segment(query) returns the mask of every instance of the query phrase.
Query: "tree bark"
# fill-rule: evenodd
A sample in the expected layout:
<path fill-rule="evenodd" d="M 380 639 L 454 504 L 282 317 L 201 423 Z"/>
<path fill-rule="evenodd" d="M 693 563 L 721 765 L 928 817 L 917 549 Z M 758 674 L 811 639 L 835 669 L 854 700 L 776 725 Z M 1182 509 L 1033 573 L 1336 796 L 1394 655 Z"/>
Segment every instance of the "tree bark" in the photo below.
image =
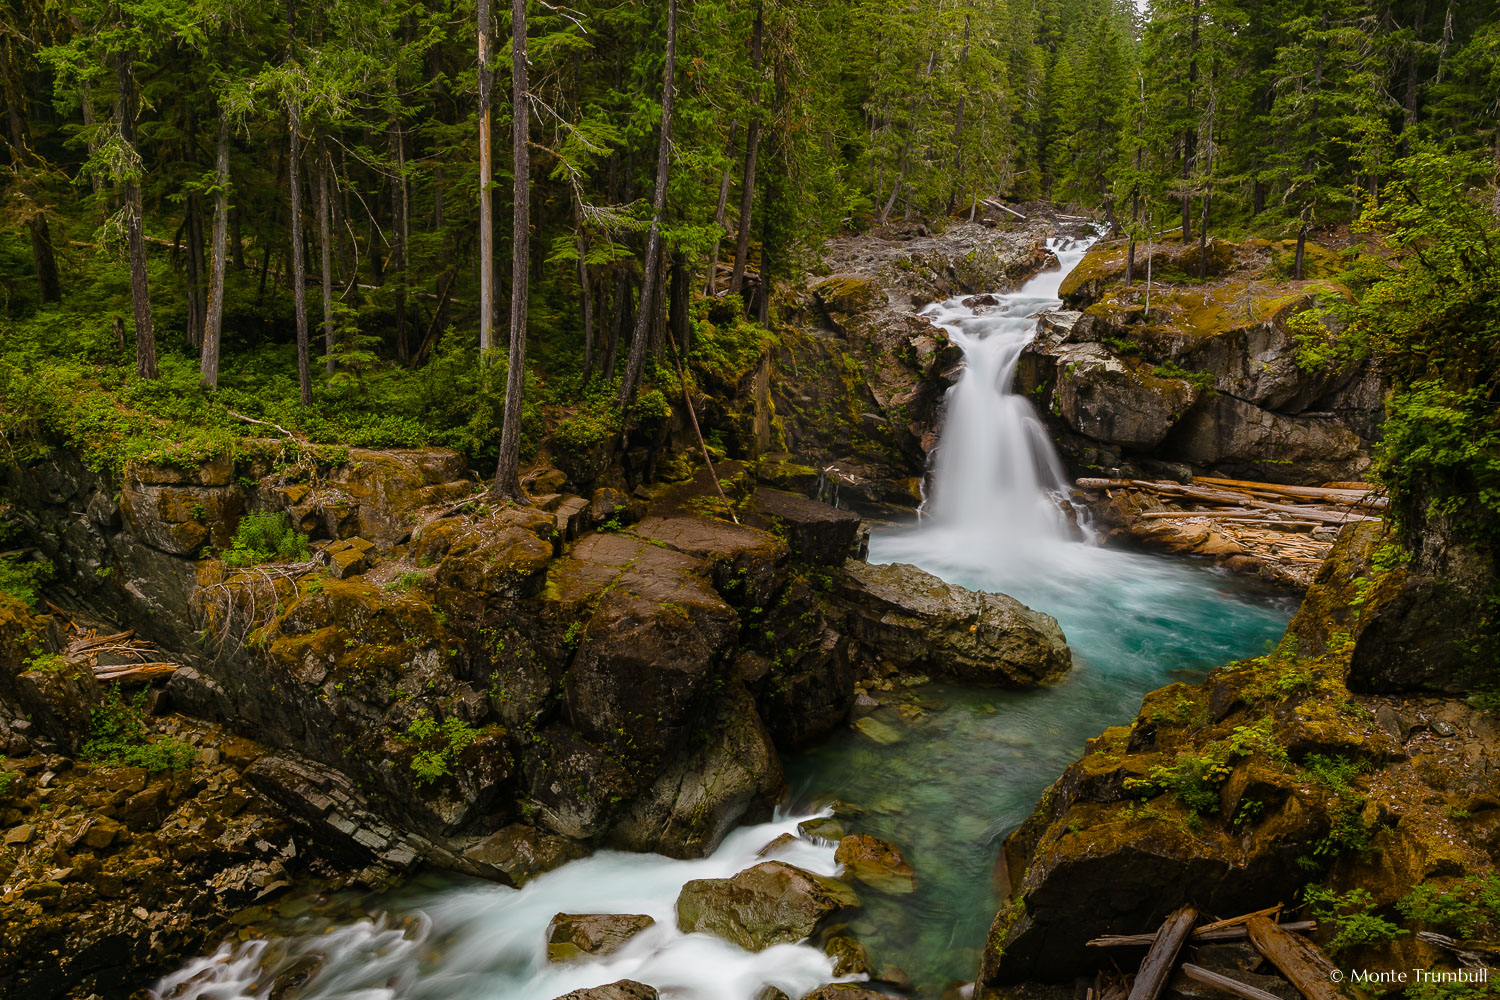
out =
<path fill-rule="evenodd" d="M 729 288 L 729 294 L 739 294 L 743 288 L 745 270 L 748 258 L 757 159 L 760 136 L 760 90 L 763 68 L 764 3 L 758 5 L 751 39 L 752 89 L 750 102 L 751 112 L 747 126 L 746 154 L 737 231 L 736 253 Z"/>
<path fill-rule="evenodd" d="M 480 247 L 480 350 L 482 358 L 493 347 L 494 283 L 493 252 L 493 216 L 491 186 L 491 112 L 493 75 L 490 65 L 491 31 L 491 0 L 478 0 L 477 28 L 479 129 Z"/>
<path fill-rule="evenodd" d="M 959 88 L 959 98 L 957 103 L 954 139 L 954 182 L 950 192 L 947 211 L 952 212 L 957 202 L 958 193 L 963 189 L 963 160 L 962 141 L 965 122 L 965 99 L 967 95 L 963 82 L 963 75 L 969 54 L 971 34 L 972 13 L 966 13 L 963 43 L 958 64 Z"/>
<path fill-rule="evenodd" d="M 330 203 L 328 169 L 325 157 L 319 160 L 318 179 L 319 188 L 318 215 L 320 254 L 320 265 L 323 307 L 323 326 L 325 357 L 325 371 L 331 375 L 335 369 L 335 336 L 333 318 L 332 275 L 332 259 L 330 229 Z"/>
<path fill-rule="evenodd" d="M 401 363 L 409 361 L 408 326 L 406 311 L 409 231 L 408 216 L 408 188 L 405 172 L 405 140 L 399 117 L 393 117 L 388 127 L 388 141 L 395 167 L 391 185 L 392 213 L 392 258 L 388 273 L 394 277 L 396 355 Z"/>
<path fill-rule="evenodd" d="M 31 166 L 36 158 L 30 148 L 28 123 L 23 114 L 27 98 L 10 55 L 10 43 L 7 38 L 0 46 L 0 78 L 3 78 L 11 143 L 11 157 L 18 171 Z M 53 250 L 50 228 L 45 214 L 38 210 L 26 221 L 37 279 L 39 305 L 61 299 L 60 280 Z"/>
<path fill-rule="evenodd" d="M 516 502 L 527 501 L 519 483 L 519 458 L 527 326 L 530 228 L 529 97 L 526 51 L 526 0 L 512 0 L 513 177 L 513 236 L 509 344 L 507 383 L 499 456 L 493 491 L 497 497 Z"/>
<path fill-rule="evenodd" d="M 645 267 L 639 308 L 634 326 L 625 375 L 618 396 L 618 402 L 622 410 L 632 401 L 643 366 L 647 346 L 652 307 L 660 277 L 661 239 L 661 225 L 665 206 L 669 176 L 677 27 L 677 0 L 669 0 L 661 122 L 652 220 L 644 260 Z"/>
<path fill-rule="evenodd" d="M 587 262 L 589 243 L 581 203 L 577 203 L 577 235 L 578 269 L 584 338 L 584 353 L 583 360 L 585 385 L 592 374 L 595 343 L 595 323 L 594 296 L 589 266 Z"/>
<path fill-rule="evenodd" d="M 730 128 L 726 154 L 731 163 L 725 167 L 722 174 L 715 216 L 716 234 L 708 260 L 708 271 L 704 295 L 712 297 L 715 293 L 718 261 L 723 237 L 726 233 L 725 225 L 728 194 L 732 183 L 732 164 L 738 121 L 733 121 Z"/>
<path fill-rule="evenodd" d="M 136 338 L 136 370 L 139 377 L 154 380 L 158 375 L 155 338 L 151 312 L 139 173 L 142 169 L 136 141 L 135 114 L 136 95 L 129 52 L 120 52 L 115 58 L 118 87 L 118 115 L 121 137 L 131 162 L 126 166 L 121 195 L 124 206 L 130 265 L 133 314 Z"/>
<path fill-rule="evenodd" d="M 312 405 L 309 336 L 306 308 L 305 259 L 302 226 L 301 199 L 301 101 L 293 99 L 288 108 L 289 150 L 289 171 L 290 250 L 292 257 L 292 276 L 296 329 L 298 374 L 301 402 L 304 407 Z"/>
<path fill-rule="evenodd" d="M 1127 1000 L 1155 1000 L 1160 994 L 1176 964 L 1177 957 L 1192 931 L 1198 915 L 1192 906 L 1186 905 L 1171 913 L 1157 932 L 1155 940 L 1140 966 Z"/>
<path fill-rule="evenodd" d="M 226 234 L 229 209 L 228 189 L 229 175 L 229 124 L 227 115 L 221 113 L 215 148 L 215 209 L 211 242 L 211 266 L 206 317 L 200 359 L 201 382 L 210 389 L 217 387 L 226 273 Z"/>
<path fill-rule="evenodd" d="M 189 347 L 201 350 L 203 335 L 203 325 L 206 318 L 205 271 L 202 252 L 201 204 L 197 192 L 188 194 L 184 222 L 186 287 L 188 306 L 186 321 L 186 340 Z"/>

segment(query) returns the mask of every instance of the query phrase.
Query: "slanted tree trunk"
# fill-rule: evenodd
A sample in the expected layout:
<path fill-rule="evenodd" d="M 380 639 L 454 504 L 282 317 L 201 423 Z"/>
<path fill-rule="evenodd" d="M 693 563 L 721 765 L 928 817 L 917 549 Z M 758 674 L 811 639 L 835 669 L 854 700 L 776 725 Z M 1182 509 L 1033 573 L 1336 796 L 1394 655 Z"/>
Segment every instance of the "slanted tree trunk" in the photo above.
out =
<path fill-rule="evenodd" d="M 490 64 L 491 32 L 491 0 L 478 0 L 477 26 L 479 130 L 480 246 L 479 264 L 480 276 L 480 350 L 482 358 L 493 347 L 494 283 L 493 250 L 493 217 L 491 185 L 491 114 L 493 74 Z"/>
<path fill-rule="evenodd" d="M 137 147 L 135 122 L 136 108 L 136 94 L 129 52 L 120 52 L 115 58 L 118 86 L 117 109 L 121 138 L 130 161 L 125 168 L 121 190 L 129 251 L 132 301 L 136 340 L 136 368 L 139 378 L 154 379 L 158 376 L 155 338 L 152 320 L 147 270 L 140 177 L 142 168 Z"/>
<path fill-rule="evenodd" d="M 519 481 L 519 459 L 528 303 L 530 215 L 529 210 L 529 96 L 526 51 L 526 0 L 513 0 L 512 12 L 513 154 L 513 237 L 509 345 L 507 384 L 499 456 L 493 490 L 497 497 L 516 502 L 527 502 Z"/>
<path fill-rule="evenodd" d="M 318 215 L 320 254 L 320 265 L 323 307 L 323 326 L 325 357 L 325 371 L 331 375 L 335 369 L 335 337 L 333 316 L 332 269 L 332 253 L 330 231 L 329 169 L 325 158 L 320 158 L 318 173 L 319 194 L 318 201 Z"/>
<path fill-rule="evenodd" d="M 288 107 L 289 144 L 289 177 L 290 245 L 296 331 L 298 374 L 301 402 L 303 406 L 311 406 L 310 346 L 306 307 L 305 256 L 302 228 L 301 195 L 301 102 L 294 99 Z"/>
<path fill-rule="evenodd" d="M 655 191 L 653 201 L 653 215 L 646 248 L 640 305 L 634 326 L 625 375 L 619 393 L 618 402 L 622 410 L 632 401 L 645 359 L 652 309 L 660 276 L 661 242 L 661 225 L 665 206 L 669 175 L 677 26 L 677 0 L 669 0 L 662 108 Z M 746 219 L 741 218 L 742 233 L 747 233 Z"/>
<path fill-rule="evenodd" d="M 708 260 L 708 272 L 704 295 L 711 297 L 715 294 L 718 260 L 725 229 L 728 193 L 732 182 L 732 165 L 738 122 L 733 121 L 730 128 L 726 154 L 730 162 L 722 173 L 715 217 L 716 234 Z"/>
<path fill-rule="evenodd" d="M 742 292 L 748 256 L 758 149 L 760 137 L 760 90 L 763 68 L 764 3 L 758 5 L 751 40 L 752 77 L 751 82 L 751 112 L 747 126 L 745 165 L 741 190 L 741 200 L 737 230 L 736 252 L 729 288 L 729 294 L 738 294 Z"/>
<path fill-rule="evenodd" d="M 229 211 L 228 185 L 229 179 L 229 124 L 227 115 L 221 114 L 215 146 L 215 211 L 212 230 L 211 263 L 207 308 L 200 359 L 201 380 L 204 387 L 217 388 L 226 272 L 226 234 Z"/>

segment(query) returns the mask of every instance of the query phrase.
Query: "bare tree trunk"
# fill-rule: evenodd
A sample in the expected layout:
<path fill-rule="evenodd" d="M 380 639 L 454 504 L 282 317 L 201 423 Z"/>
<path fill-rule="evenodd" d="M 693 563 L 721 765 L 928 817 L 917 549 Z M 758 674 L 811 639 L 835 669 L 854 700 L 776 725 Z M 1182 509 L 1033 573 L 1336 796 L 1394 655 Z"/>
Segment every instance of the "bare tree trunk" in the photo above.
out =
<path fill-rule="evenodd" d="M 395 166 L 395 173 L 392 179 L 392 261 L 390 269 L 396 283 L 395 292 L 396 354 L 401 363 L 409 361 L 410 349 L 408 342 L 407 286 L 409 230 L 408 215 L 408 186 L 405 170 L 405 140 L 399 117 L 393 117 L 388 130 L 388 140 Z"/>
<path fill-rule="evenodd" d="M 122 186 L 130 264 L 132 300 L 136 338 L 136 368 L 139 378 L 154 379 L 158 377 L 155 339 L 151 311 L 146 261 L 142 201 L 139 175 L 142 169 L 136 142 L 135 116 L 136 91 L 130 66 L 131 58 L 129 52 L 116 55 L 116 72 L 118 83 L 118 115 L 121 137 L 131 161 L 127 166 Z"/>
<path fill-rule="evenodd" d="M 325 158 L 319 159 L 318 180 L 319 187 L 318 214 L 320 252 L 320 265 L 323 307 L 323 326 L 325 357 L 325 371 L 331 375 L 335 369 L 335 336 L 333 319 L 332 260 L 330 229 L 329 169 Z"/>
<path fill-rule="evenodd" d="M 227 115 L 221 113 L 215 148 L 215 211 L 212 231 L 211 266 L 206 317 L 200 359 L 201 382 L 204 386 L 212 389 L 217 387 L 226 273 L 226 234 L 229 209 L 228 191 L 229 175 L 229 124 Z"/>
<path fill-rule="evenodd" d="M 493 252 L 493 218 L 491 186 L 491 113 L 493 74 L 490 65 L 491 31 L 491 0 L 478 0 L 477 31 L 479 106 L 480 269 L 480 350 L 482 359 L 493 346 L 494 283 Z"/>
<path fill-rule="evenodd" d="M 760 91 L 763 63 L 764 3 L 758 5 L 751 41 L 752 80 L 751 113 L 747 128 L 745 166 L 742 185 L 735 258 L 729 289 L 729 294 L 739 294 L 743 288 L 745 270 L 748 258 L 757 159 L 760 134 Z"/>
<path fill-rule="evenodd" d="M 618 402 L 622 410 L 632 401 L 645 359 L 652 308 L 660 275 L 661 241 L 661 225 L 665 206 L 669 176 L 677 27 L 677 0 L 669 0 L 662 108 L 652 222 L 648 237 L 640 305 L 636 318 L 625 375 L 618 396 Z M 742 218 L 742 233 L 749 232 Z"/>
<path fill-rule="evenodd" d="M 589 249 L 588 235 L 585 226 L 581 203 L 577 203 L 577 239 L 578 267 L 584 334 L 584 355 L 583 360 L 585 385 L 592 374 L 595 343 L 595 325 L 594 296 L 589 266 L 587 260 Z"/>
<path fill-rule="evenodd" d="M 965 119 L 965 91 L 962 78 L 969 54 L 970 45 L 972 13 L 966 13 L 965 20 L 964 38 L 958 65 L 959 83 L 959 97 L 956 109 L 956 117 L 954 141 L 955 152 L 954 161 L 954 182 L 949 196 L 948 211 L 952 212 L 955 206 L 958 193 L 963 187 L 963 165 L 962 142 Z"/>
<path fill-rule="evenodd" d="M 237 206 L 230 212 L 230 241 L 233 263 L 236 270 L 243 272 L 245 268 L 244 248 L 241 230 L 241 212 Z"/>
<path fill-rule="evenodd" d="M 289 145 L 289 165 L 290 250 L 292 257 L 292 277 L 296 327 L 298 375 L 301 402 L 304 407 L 312 404 L 311 387 L 309 336 L 306 308 L 305 261 L 302 227 L 301 196 L 301 102 L 293 99 L 288 109 Z"/>
<path fill-rule="evenodd" d="M 201 350 L 203 335 L 203 324 L 206 318 L 206 276 L 202 250 L 201 203 L 197 192 L 192 192 L 187 199 L 184 228 L 186 285 L 188 305 L 186 321 L 186 340 L 189 347 Z"/>
<path fill-rule="evenodd" d="M 513 168 L 513 236 L 509 344 L 507 383 L 499 456 L 493 490 L 495 496 L 515 502 L 527 502 L 519 481 L 519 458 L 527 326 L 530 222 L 529 96 L 526 51 L 526 0 L 512 0 Z"/>
<path fill-rule="evenodd" d="M 723 237 L 726 232 L 725 225 L 728 194 L 732 181 L 732 165 L 738 122 L 733 121 L 729 134 L 726 154 L 730 162 L 722 173 L 719 193 L 715 216 L 716 234 L 708 260 L 708 272 L 704 295 L 712 297 L 715 293 L 718 260 Z"/>
<path fill-rule="evenodd" d="M 668 298 L 668 327 L 667 336 L 686 353 L 690 348 L 689 339 L 690 323 L 688 314 L 690 305 L 690 278 L 685 255 L 679 250 L 672 255 L 672 260 Z"/>
<path fill-rule="evenodd" d="M 0 84 L 3 84 L 11 142 L 12 161 L 18 169 L 30 165 L 37 159 L 30 148 L 28 123 L 23 115 L 27 98 L 20 81 L 19 74 L 10 57 L 10 40 L 0 41 Z M 45 214 L 37 211 L 27 223 L 34 266 L 37 276 L 38 300 L 41 305 L 61 299 L 60 279 L 55 259 L 49 225 Z"/>

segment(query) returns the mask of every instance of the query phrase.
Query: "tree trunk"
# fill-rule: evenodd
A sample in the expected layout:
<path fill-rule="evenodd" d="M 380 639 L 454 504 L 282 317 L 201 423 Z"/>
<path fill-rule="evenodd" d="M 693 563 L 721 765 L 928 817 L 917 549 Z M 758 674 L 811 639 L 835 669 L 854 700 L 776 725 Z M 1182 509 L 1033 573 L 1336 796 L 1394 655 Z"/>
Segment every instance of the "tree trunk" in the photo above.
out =
<path fill-rule="evenodd" d="M 227 114 L 221 113 L 215 148 L 215 210 L 212 233 L 211 266 L 207 308 L 200 360 L 201 382 L 210 389 L 217 387 L 226 273 L 226 234 L 229 210 L 228 188 L 229 178 L 229 124 Z"/>
<path fill-rule="evenodd" d="M 296 329 L 298 374 L 301 402 L 304 407 L 312 404 L 311 387 L 309 336 L 306 307 L 305 260 L 302 226 L 301 197 L 301 101 L 293 100 L 288 109 L 289 147 L 289 168 L 290 250 L 292 257 L 292 276 Z"/>
<path fill-rule="evenodd" d="M 395 167 L 391 188 L 392 208 L 392 257 L 389 272 L 393 274 L 395 285 L 395 343 L 398 361 L 404 363 L 409 360 L 410 348 L 408 343 L 407 284 L 409 232 L 408 215 L 408 187 L 405 172 L 405 140 L 399 117 L 393 117 L 388 129 L 388 141 Z"/>
<path fill-rule="evenodd" d="M 743 288 L 745 270 L 748 258 L 757 159 L 760 136 L 760 91 L 763 63 L 764 3 L 758 6 L 751 42 L 752 79 L 751 112 L 747 128 L 746 152 L 737 233 L 736 252 L 729 289 L 729 294 L 739 294 Z"/>
<path fill-rule="evenodd" d="M 115 58 L 118 87 L 118 115 L 121 137 L 131 162 L 126 166 L 121 194 L 124 206 L 130 265 L 132 301 L 136 338 L 136 368 L 139 378 L 157 379 L 156 346 L 152 321 L 147 270 L 140 177 L 142 169 L 136 142 L 135 113 L 136 92 L 130 65 L 131 57 L 128 53 L 119 53 Z"/>
<path fill-rule="evenodd" d="M 528 298 L 530 218 L 529 98 L 526 49 L 526 0 L 512 0 L 513 172 L 513 234 L 509 345 L 507 384 L 499 456 L 493 491 L 497 497 L 523 503 L 526 499 L 519 482 L 519 458 L 527 324 Z"/>
<path fill-rule="evenodd" d="M 660 277 L 661 225 L 665 206 L 669 176 L 677 27 L 677 0 L 669 0 L 661 123 L 652 221 L 647 242 L 640 306 L 636 318 L 625 375 L 619 393 L 618 402 L 622 410 L 632 401 L 644 363 L 653 303 Z M 742 217 L 742 233 L 749 232 Z"/>
<path fill-rule="evenodd" d="M 723 237 L 726 233 L 725 225 L 728 193 L 732 182 L 732 165 L 738 122 L 733 121 L 729 133 L 726 155 L 730 162 L 722 172 L 715 217 L 716 234 L 708 260 L 708 272 L 704 295 L 712 297 L 715 293 L 718 261 Z"/>
<path fill-rule="evenodd" d="M 580 202 L 578 206 L 577 222 L 578 226 L 577 235 L 578 269 L 584 338 L 584 354 L 583 359 L 585 385 L 592 374 L 595 343 L 595 326 L 594 297 L 589 266 L 587 260 L 589 249 L 588 238 Z"/>
<path fill-rule="evenodd" d="M 680 250 L 673 253 L 668 297 L 669 301 L 668 314 L 668 337 L 685 353 L 690 350 L 689 337 L 690 279 L 685 254 Z"/>
<path fill-rule="evenodd" d="M 230 243 L 232 251 L 232 258 L 235 269 L 242 272 L 245 270 L 244 248 L 241 227 L 241 212 L 237 206 L 230 212 Z"/>
<path fill-rule="evenodd" d="M 325 371 L 331 375 L 335 369 L 335 336 L 333 316 L 332 269 L 332 254 L 330 232 L 330 202 L 327 158 L 320 158 L 318 176 L 319 191 L 318 204 L 318 215 L 320 254 L 320 265 L 323 307 L 323 326 L 325 357 Z"/>
<path fill-rule="evenodd" d="M 1304 256 L 1307 227 L 1304 222 L 1299 228 L 1296 245 L 1294 260 L 1294 280 L 1304 280 Z"/>
<path fill-rule="evenodd" d="M 480 350 L 482 359 L 493 346 L 494 283 L 493 252 L 493 218 L 491 185 L 491 114 L 493 74 L 490 65 L 491 31 L 491 0 L 478 0 L 477 28 L 479 129 L 480 247 L 479 269 L 480 273 Z"/>
<path fill-rule="evenodd" d="M 1191 226 L 1191 168 L 1196 157 L 1197 131 L 1192 123 L 1194 119 L 1194 89 L 1196 85 L 1200 19 L 1200 0 L 1193 0 L 1187 85 L 1186 105 L 1189 124 L 1184 134 L 1182 178 L 1184 183 L 1181 202 L 1182 218 L 1182 244 L 1184 248 L 1192 237 Z"/>
<path fill-rule="evenodd" d="M 4 85 L 13 162 L 18 172 L 36 158 L 30 148 L 28 123 L 23 115 L 27 98 L 10 55 L 10 43 L 8 39 L 0 43 L 0 81 Z M 27 221 L 34 266 L 37 277 L 39 305 L 61 300 L 60 280 L 53 250 L 50 228 L 45 215 L 38 211 Z"/>
<path fill-rule="evenodd" d="M 959 88 L 959 96 L 956 109 L 956 117 L 954 137 L 954 182 L 950 192 L 948 203 L 948 213 L 952 212 L 955 206 L 958 193 L 963 187 L 963 168 L 962 141 L 965 122 L 965 103 L 966 93 L 963 83 L 963 75 L 969 54 L 970 44 L 972 13 L 966 13 L 963 43 L 958 64 Z"/>

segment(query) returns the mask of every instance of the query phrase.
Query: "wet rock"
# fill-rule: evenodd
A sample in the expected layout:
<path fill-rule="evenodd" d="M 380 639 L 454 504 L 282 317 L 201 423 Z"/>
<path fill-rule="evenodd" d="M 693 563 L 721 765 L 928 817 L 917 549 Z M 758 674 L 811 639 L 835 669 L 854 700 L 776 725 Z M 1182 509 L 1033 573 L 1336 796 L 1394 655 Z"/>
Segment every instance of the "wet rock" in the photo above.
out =
<path fill-rule="evenodd" d="M 831 984 L 820 987 L 805 996 L 802 1000 L 891 1000 L 886 994 L 857 983 L 846 983 L 842 984 Z"/>
<path fill-rule="evenodd" d="M 869 660 L 914 673 L 925 673 L 1009 687 L 1027 687 L 1059 678 L 1071 667 L 1071 656 L 1056 620 L 1004 595 L 975 592 L 947 583 L 910 565 L 898 564 L 875 566 L 848 560 L 840 596 L 850 609 L 848 626 Z"/>
<path fill-rule="evenodd" d="M 608 914 L 572 914 L 560 913 L 554 916 L 547 930 L 547 954 L 549 962 L 568 962 L 587 956 L 605 956 L 618 950 L 637 934 L 654 925 L 656 920 L 646 915 Z"/>
<path fill-rule="evenodd" d="M 883 745 L 891 745 L 902 742 L 904 738 L 900 732 L 893 727 L 871 716 L 866 716 L 857 720 L 854 725 L 865 736 L 876 743 Z"/>
<path fill-rule="evenodd" d="M 518 823 L 508 826 L 468 847 L 464 852 L 464 859 L 479 868 L 498 872 L 496 879 L 520 887 L 538 875 L 551 871 L 570 861 L 583 857 L 587 851 L 583 845 L 574 840 Z"/>
<path fill-rule="evenodd" d="M 649 850 L 680 858 L 706 857 L 737 822 L 769 819 L 785 783 L 780 760 L 744 686 L 735 683 L 718 701 L 716 710 L 703 724 L 715 736 L 674 761 L 646 790 L 636 797 L 612 833 L 612 841 L 628 850 Z"/>
<path fill-rule="evenodd" d="M 857 540 L 861 520 L 858 514 L 815 501 L 801 495 L 773 489 L 761 489 L 756 492 L 751 508 L 753 516 L 765 519 L 769 526 L 787 539 L 794 554 L 803 559 L 824 565 L 839 565 L 849 556 Z"/>
<path fill-rule="evenodd" d="M 1056 367 L 1052 403 L 1059 415 L 1077 432 L 1094 439 L 1133 448 L 1152 448 L 1160 444 L 1180 418 L 1194 406 L 1202 394 L 1202 387 L 1183 379 L 1158 375 L 1145 366 L 1126 364 L 1097 343 L 1059 347 L 1050 354 Z"/>
<path fill-rule="evenodd" d="M 836 880 L 819 876 L 783 862 L 767 861 L 729 878 L 693 880 L 684 886 L 676 905 L 678 925 L 682 931 L 714 934 L 751 951 L 759 951 L 778 943 L 799 941 L 812 935 L 822 921 L 843 909 L 860 905 L 857 894 Z"/>
<path fill-rule="evenodd" d="M 768 857 L 798 843 L 798 838 L 788 833 L 784 833 L 779 835 L 771 841 L 757 853 L 757 857 Z"/>
<path fill-rule="evenodd" d="M 843 825 L 834 817 L 818 817 L 800 822 L 797 828 L 799 836 L 809 840 L 826 842 L 831 844 L 840 842 L 846 835 Z"/>
<path fill-rule="evenodd" d="M 847 935 L 837 935 L 830 938 L 824 945 L 824 953 L 834 960 L 834 976 L 867 975 L 871 972 L 870 960 L 865 948 L 855 939 Z"/>
<path fill-rule="evenodd" d="M 752 1000 L 792 1000 L 784 992 L 772 986 L 768 985 L 763 987 L 753 995 Z"/>
<path fill-rule="evenodd" d="M 866 834 L 853 834 L 840 840 L 834 859 L 845 867 L 847 872 L 866 885 L 883 892 L 894 894 L 912 893 L 915 888 L 914 870 L 894 845 Z"/>
<path fill-rule="evenodd" d="M 608 985 L 576 990 L 555 999 L 557 1000 L 658 1000 L 658 991 L 652 987 L 632 980 L 621 980 Z"/>
<path fill-rule="evenodd" d="M 1359 437 L 1332 416 L 1286 415 L 1262 409 L 1231 396 L 1216 393 L 1185 416 L 1162 445 L 1163 456 L 1215 468 L 1243 477 L 1302 484 L 1355 480 L 1368 468 L 1369 460 Z"/>
<path fill-rule="evenodd" d="M 781 566 L 789 555 L 788 543 L 767 532 L 751 527 L 698 516 L 649 516 L 635 527 L 635 534 L 701 560 L 707 566 L 716 591 L 736 605 L 759 605 L 768 602 L 782 582 Z"/>

